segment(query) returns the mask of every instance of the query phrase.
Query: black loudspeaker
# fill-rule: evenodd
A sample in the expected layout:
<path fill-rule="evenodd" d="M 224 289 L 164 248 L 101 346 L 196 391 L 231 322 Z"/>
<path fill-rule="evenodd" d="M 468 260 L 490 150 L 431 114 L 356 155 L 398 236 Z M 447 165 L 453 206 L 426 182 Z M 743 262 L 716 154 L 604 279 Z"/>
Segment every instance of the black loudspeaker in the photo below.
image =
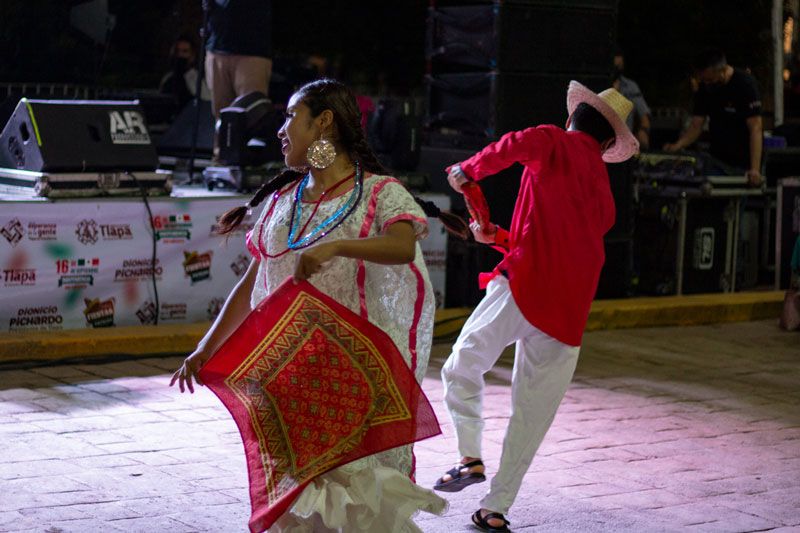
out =
<path fill-rule="evenodd" d="M 483 272 L 491 272 L 494 268 L 503 258 L 501 253 L 484 244 L 450 237 L 448 241 L 447 253 L 446 296 L 445 307 L 473 307 L 478 304 L 483 296 L 483 292 L 479 287 L 478 275 Z"/>
<path fill-rule="evenodd" d="M 420 150 L 420 163 L 417 171 L 427 174 L 431 192 L 446 193 L 451 199 L 451 206 L 454 211 L 464 216 L 468 216 L 465 205 L 463 195 L 457 193 L 449 186 L 445 169 L 451 165 L 467 159 L 481 149 L 467 150 L 437 147 L 423 145 Z M 507 229 L 509 229 L 515 203 L 519 192 L 520 180 L 523 168 L 520 164 L 516 164 L 498 173 L 480 180 L 479 184 L 488 204 L 491 221 Z M 484 145 L 490 143 L 491 139 L 486 138 Z"/>
<path fill-rule="evenodd" d="M 191 156 L 192 137 L 195 119 L 198 120 L 197 138 L 195 148 L 195 155 L 210 157 L 213 153 L 215 120 L 211 110 L 211 101 L 199 100 L 199 117 L 197 117 L 198 110 L 193 99 L 186 105 L 169 127 L 159 138 L 157 142 L 158 154 L 180 157 L 187 157 Z"/>
<path fill-rule="evenodd" d="M 469 72 L 428 76 L 426 87 L 426 113 L 425 126 L 431 130 L 453 129 L 467 135 L 481 135 L 496 138 L 505 133 L 543 124 L 554 124 L 563 127 L 567 119 L 566 98 L 569 81 L 575 79 L 595 91 L 601 91 L 608 86 L 609 78 L 604 75 L 538 74 L 525 73 Z"/>
<path fill-rule="evenodd" d="M 435 0 L 431 3 L 436 7 L 458 6 L 469 5 L 488 5 L 492 4 L 503 5 L 511 4 L 516 5 L 545 6 L 555 7 L 608 9 L 612 9 L 616 8 L 618 0 Z"/>
<path fill-rule="evenodd" d="M 23 98 L 19 102 L 0 135 L 0 163 L 3 167 L 40 172 L 127 171 L 137 170 L 154 171 L 158 166 L 157 155 L 149 134 L 142 109 L 137 101 L 89 101 L 31 100 Z"/>
<path fill-rule="evenodd" d="M 634 245 L 632 237 L 615 239 L 607 236 L 604 240 L 605 260 L 601 272 L 595 297 L 596 299 L 623 298 L 631 296 L 633 292 L 633 249 Z"/>
<path fill-rule="evenodd" d="M 610 75 L 616 17 L 614 6 L 586 7 L 543 2 L 501 3 L 494 5 L 473 5 L 429 9 L 426 40 L 426 58 L 433 62 L 433 71 L 447 69 L 447 63 L 484 69 L 495 69 L 505 72 L 535 72 L 597 74 Z M 575 38 L 572 32 L 579 29 L 580 38 Z"/>
<path fill-rule="evenodd" d="M 421 113 L 416 110 L 421 107 L 416 101 L 391 98 L 384 98 L 379 100 L 367 123 L 367 138 L 379 158 L 384 165 L 393 170 L 412 170 L 416 168 L 419 161 L 419 151 L 421 136 L 420 131 Z"/>
<path fill-rule="evenodd" d="M 614 226 L 609 231 L 606 235 L 606 239 L 622 239 L 631 238 L 634 231 L 633 202 L 633 189 L 631 161 L 630 160 L 620 163 L 606 164 L 609 177 L 610 186 L 614 200 L 616 213 Z"/>

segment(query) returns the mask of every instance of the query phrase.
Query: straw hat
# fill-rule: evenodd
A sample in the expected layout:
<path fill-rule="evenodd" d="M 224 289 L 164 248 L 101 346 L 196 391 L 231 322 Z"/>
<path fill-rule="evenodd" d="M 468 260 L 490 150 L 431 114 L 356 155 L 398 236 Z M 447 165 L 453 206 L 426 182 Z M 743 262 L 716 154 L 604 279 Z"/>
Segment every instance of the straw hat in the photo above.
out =
<path fill-rule="evenodd" d="M 633 107 L 633 103 L 626 98 L 614 88 L 609 88 L 597 94 L 578 82 L 573 80 L 569 85 L 567 96 L 567 108 L 570 117 L 580 103 L 587 103 L 602 114 L 613 128 L 616 138 L 614 144 L 604 152 L 602 157 L 605 162 L 613 163 L 625 161 L 639 151 L 639 143 L 626 125 L 626 120 Z"/>

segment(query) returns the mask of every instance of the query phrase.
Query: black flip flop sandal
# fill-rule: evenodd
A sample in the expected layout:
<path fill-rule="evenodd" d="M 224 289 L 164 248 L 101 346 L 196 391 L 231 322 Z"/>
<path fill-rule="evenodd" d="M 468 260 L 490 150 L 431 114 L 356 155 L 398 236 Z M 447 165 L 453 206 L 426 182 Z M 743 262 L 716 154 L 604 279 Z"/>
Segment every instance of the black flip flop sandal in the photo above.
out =
<path fill-rule="evenodd" d="M 510 532 L 510 529 L 506 526 L 511 525 L 509 521 L 505 519 L 504 515 L 500 513 L 494 512 L 487 513 L 486 516 L 481 516 L 481 512 L 480 509 L 472 515 L 472 522 L 481 529 L 490 533 L 501 533 Z M 489 524 L 487 520 L 492 518 L 501 520 L 505 523 L 500 527 L 496 527 Z"/>
<path fill-rule="evenodd" d="M 462 469 L 467 468 L 468 469 L 475 466 L 483 466 L 481 459 L 464 464 L 460 464 L 446 472 L 446 475 L 450 475 L 452 479 L 448 481 L 443 481 L 444 476 L 439 478 L 432 489 L 445 492 L 457 492 L 462 490 L 468 486 L 477 483 L 485 481 L 487 477 L 482 473 L 461 473 Z"/>

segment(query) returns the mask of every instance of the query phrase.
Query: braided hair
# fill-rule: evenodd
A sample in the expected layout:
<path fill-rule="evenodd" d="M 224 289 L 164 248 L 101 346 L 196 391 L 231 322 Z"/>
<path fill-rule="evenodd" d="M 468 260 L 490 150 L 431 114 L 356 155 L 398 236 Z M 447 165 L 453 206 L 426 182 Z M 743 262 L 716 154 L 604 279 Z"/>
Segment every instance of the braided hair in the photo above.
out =
<path fill-rule="evenodd" d="M 347 86 L 335 80 L 323 78 L 310 82 L 299 89 L 296 93 L 302 103 L 309 107 L 311 116 L 316 117 L 326 109 L 332 110 L 336 126 L 334 138 L 364 170 L 372 173 L 384 175 L 390 173 L 379 160 L 367 141 L 364 130 L 361 125 L 362 116 L 354 94 Z M 301 178 L 306 173 L 291 169 L 286 169 L 271 180 L 260 187 L 247 205 L 234 208 L 224 214 L 220 219 L 218 233 L 222 235 L 231 233 L 240 225 L 249 209 L 257 206 L 274 192 Z M 428 217 L 438 217 L 450 232 L 466 240 L 469 233 L 467 224 L 461 217 L 445 211 L 440 211 L 433 203 L 414 197 Z"/>

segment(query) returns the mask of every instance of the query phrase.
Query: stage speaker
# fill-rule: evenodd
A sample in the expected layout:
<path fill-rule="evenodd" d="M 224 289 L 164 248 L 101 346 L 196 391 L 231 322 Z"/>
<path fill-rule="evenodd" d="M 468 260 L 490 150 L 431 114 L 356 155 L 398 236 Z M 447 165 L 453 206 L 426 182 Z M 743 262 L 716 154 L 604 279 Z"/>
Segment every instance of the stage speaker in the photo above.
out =
<path fill-rule="evenodd" d="M 483 272 L 491 272 L 503 258 L 502 254 L 489 246 L 473 241 L 467 241 L 454 237 L 448 238 L 445 301 L 445 307 L 473 307 L 477 305 L 485 294 L 479 287 L 479 274 Z"/>
<path fill-rule="evenodd" d="M 435 7 L 461 6 L 468 5 L 506 5 L 510 4 L 519 5 L 542 6 L 569 8 L 581 8 L 612 9 L 616 8 L 618 0 L 434 0 L 430 3 Z"/>
<path fill-rule="evenodd" d="M 437 147 L 423 145 L 420 150 L 420 163 L 417 170 L 427 175 L 430 192 L 445 193 L 451 198 L 451 208 L 457 213 L 467 217 L 467 213 L 463 195 L 456 193 L 449 185 L 446 178 L 446 168 L 453 164 L 458 163 L 474 155 L 479 150 L 468 150 Z M 523 166 L 517 163 L 508 168 L 478 181 L 489 207 L 491 221 L 506 229 L 509 229 L 514 208 L 519 191 L 521 175 L 523 170 Z M 490 143 L 492 139 L 485 139 L 484 146 Z"/>
<path fill-rule="evenodd" d="M 606 239 L 627 239 L 631 238 L 634 231 L 633 200 L 632 164 L 630 160 L 620 163 L 606 164 L 611 189 L 615 205 L 615 223 L 606 235 Z"/>
<path fill-rule="evenodd" d="M 370 116 L 367 122 L 367 137 L 377 156 L 384 165 L 393 170 L 407 171 L 415 169 L 419 161 L 421 110 L 422 106 L 414 100 L 391 98 L 383 98 L 378 100 L 374 111 Z"/>
<path fill-rule="evenodd" d="M 199 156 L 211 157 L 213 153 L 214 140 L 215 120 L 211 110 L 211 101 L 199 100 L 199 111 L 196 107 L 194 100 L 187 103 L 169 127 L 159 138 L 157 142 L 158 154 L 180 157 L 189 157 L 191 153 L 193 128 L 195 119 L 198 118 L 197 138 L 195 148 L 195 154 Z"/>
<path fill-rule="evenodd" d="M 33 100 L 22 97 L 0 135 L 0 164 L 4 167 L 39 172 L 130 171 L 154 171 L 158 165 L 157 155 L 147 128 L 143 111 L 137 101 L 97 101 Z"/>
<path fill-rule="evenodd" d="M 599 74 L 610 76 L 616 20 L 616 11 L 609 1 L 590 7 L 541 2 L 501 2 L 496 4 L 430 8 L 428 14 L 426 41 L 426 59 L 432 62 L 432 71 L 441 72 L 449 69 L 448 64 L 486 69 L 495 69 L 505 72 L 534 72 Z M 570 29 L 579 30 L 581 38 L 575 38 Z"/>
<path fill-rule="evenodd" d="M 496 138 L 505 133 L 543 124 L 552 124 L 563 127 L 567 119 L 566 98 L 569 81 L 575 79 L 595 91 L 601 91 L 609 86 L 609 77 L 604 75 L 509 73 L 491 71 L 484 72 L 452 73 L 428 76 L 426 86 L 426 112 L 425 127 L 430 130 L 454 130 L 466 135 L 480 135 Z"/>
<path fill-rule="evenodd" d="M 604 240 L 605 259 L 598 282 L 595 299 L 622 298 L 630 297 L 633 292 L 633 255 L 634 243 L 632 237 L 624 238 L 615 238 L 606 236 Z"/>

